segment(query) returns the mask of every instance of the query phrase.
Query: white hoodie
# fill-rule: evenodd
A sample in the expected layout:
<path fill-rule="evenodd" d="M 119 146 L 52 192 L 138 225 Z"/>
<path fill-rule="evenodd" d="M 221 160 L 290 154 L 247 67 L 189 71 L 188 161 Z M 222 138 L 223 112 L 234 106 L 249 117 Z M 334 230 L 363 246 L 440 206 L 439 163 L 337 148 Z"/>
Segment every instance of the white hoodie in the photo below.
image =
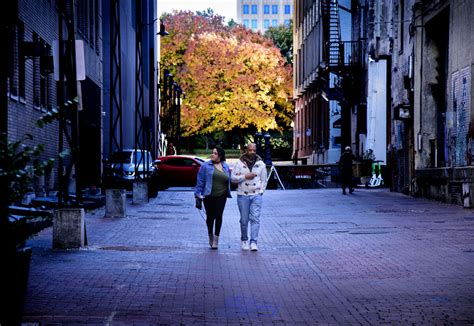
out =
<path fill-rule="evenodd" d="M 237 194 L 240 195 L 252 196 L 253 195 L 263 194 L 266 188 L 267 184 L 267 172 L 265 163 L 261 159 L 257 159 L 257 160 L 251 171 L 245 163 L 240 159 L 232 170 L 231 177 L 231 181 L 238 184 Z M 245 174 L 250 173 L 250 172 L 255 173 L 257 176 L 252 179 L 245 179 Z"/>

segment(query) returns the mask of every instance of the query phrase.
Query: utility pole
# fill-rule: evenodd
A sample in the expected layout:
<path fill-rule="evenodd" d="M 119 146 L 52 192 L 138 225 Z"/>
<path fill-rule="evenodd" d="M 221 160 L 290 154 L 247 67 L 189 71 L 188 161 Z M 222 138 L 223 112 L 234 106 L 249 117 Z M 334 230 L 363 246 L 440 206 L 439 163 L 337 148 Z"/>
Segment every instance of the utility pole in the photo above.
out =
<path fill-rule="evenodd" d="M 74 11 L 74 0 L 60 0 L 58 3 L 58 29 L 59 67 L 58 96 L 58 103 L 63 113 L 60 117 L 59 122 L 59 151 L 60 155 L 58 164 L 59 186 L 58 200 L 60 206 L 66 206 L 70 204 L 69 191 L 69 181 L 73 166 L 75 170 L 76 190 L 76 200 L 75 205 L 80 206 L 82 201 L 81 182 L 80 176 L 81 174 L 79 161 L 80 157 L 79 138 L 79 114 L 76 100 L 77 94 L 77 87 L 75 34 Z M 63 151 L 64 137 L 71 148 L 71 157 L 66 167 L 66 172 L 63 174 L 63 168 L 65 164 L 64 159 L 61 154 Z M 63 39 L 64 25 L 66 28 L 66 40 Z M 68 123 L 67 118 L 70 122 L 70 128 L 68 128 Z"/>

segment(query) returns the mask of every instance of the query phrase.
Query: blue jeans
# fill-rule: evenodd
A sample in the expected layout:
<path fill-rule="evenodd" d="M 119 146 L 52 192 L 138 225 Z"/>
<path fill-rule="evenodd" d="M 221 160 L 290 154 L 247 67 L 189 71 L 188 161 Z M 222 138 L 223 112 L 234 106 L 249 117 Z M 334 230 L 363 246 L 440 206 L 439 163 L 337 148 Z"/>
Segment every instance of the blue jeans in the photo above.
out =
<path fill-rule="evenodd" d="M 254 195 L 250 196 L 238 195 L 237 199 L 237 203 L 239 208 L 240 213 L 241 241 L 248 241 L 248 227 L 249 221 L 251 226 L 251 235 L 250 242 L 257 242 L 259 229 L 260 225 L 260 217 L 262 202 L 262 195 Z"/>

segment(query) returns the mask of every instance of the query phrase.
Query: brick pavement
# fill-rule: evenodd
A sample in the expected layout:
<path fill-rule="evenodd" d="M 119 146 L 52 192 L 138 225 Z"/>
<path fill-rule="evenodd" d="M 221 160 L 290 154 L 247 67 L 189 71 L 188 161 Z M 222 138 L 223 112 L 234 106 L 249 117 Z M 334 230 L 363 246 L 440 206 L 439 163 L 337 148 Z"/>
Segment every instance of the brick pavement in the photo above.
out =
<path fill-rule="evenodd" d="M 206 225 L 194 208 L 193 193 L 182 191 L 165 191 L 146 206 L 129 206 L 127 218 L 120 219 L 105 219 L 103 209 L 89 213 L 86 218 L 89 247 L 79 250 L 55 251 L 51 249 L 51 230 L 45 230 L 29 242 L 34 250 L 24 317 L 25 323 L 59 324 L 136 325 L 203 325 L 208 324 L 251 325 L 378 325 L 383 324 L 470 325 L 474 324 L 474 211 L 455 206 L 413 198 L 383 190 L 359 190 L 353 195 L 343 197 L 337 189 L 315 190 L 266 191 L 258 252 L 241 252 L 239 240 L 238 212 L 235 195 L 227 204 L 218 252 L 208 249 Z"/>

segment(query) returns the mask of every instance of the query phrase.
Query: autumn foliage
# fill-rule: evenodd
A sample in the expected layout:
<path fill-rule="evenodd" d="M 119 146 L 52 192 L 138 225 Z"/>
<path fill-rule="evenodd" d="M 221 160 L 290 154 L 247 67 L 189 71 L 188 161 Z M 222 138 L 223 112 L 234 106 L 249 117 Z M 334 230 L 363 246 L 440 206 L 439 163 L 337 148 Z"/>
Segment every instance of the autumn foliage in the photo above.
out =
<path fill-rule="evenodd" d="M 265 130 L 288 130 L 293 116 L 293 108 L 290 100 L 292 96 L 292 68 L 287 65 L 278 48 L 274 46 L 273 42 L 259 34 L 239 26 L 231 28 L 223 25 L 223 17 L 212 15 L 201 15 L 180 11 L 164 18 L 170 36 L 161 39 L 161 67 L 170 69 L 186 95 L 182 105 L 181 118 L 183 135 L 207 134 L 218 131 L 237 131 L 242 134 Z"/>

